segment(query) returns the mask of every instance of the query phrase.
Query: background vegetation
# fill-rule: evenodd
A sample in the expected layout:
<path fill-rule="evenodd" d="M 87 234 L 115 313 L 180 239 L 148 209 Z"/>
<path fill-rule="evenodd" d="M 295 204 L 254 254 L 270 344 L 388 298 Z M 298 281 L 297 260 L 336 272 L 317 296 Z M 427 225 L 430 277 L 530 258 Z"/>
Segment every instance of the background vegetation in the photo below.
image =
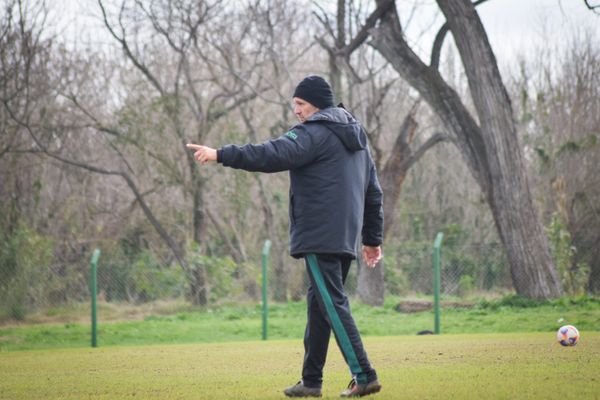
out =
<path fill-rule="evenodd" d="M 0 21 L 1 98 L 0 126 L 0 322 L 23 321 L 59 307 L 74 307 L 88 300 L 89 259 L 94 248 L 102 249 L 98 279 L 102 303 L 140 305 L 173 299 L 210 308 L 226 302 L 256 303 L 260 297 L 260 252 L 265 239 L 272 239 L 269 297 L 280 302 L 302 300 L 306 286 L 302 263 L 287 257 L 287 174 L 258 175 L 210 166 L 199 172 L 181 144 L 193 140 L 213 144 L 256 142 L 277 136 L 295 122 L 288 102 L 295 83 L 310 72 L 338 78 L 339 98 L 364 122 L 382 159 L 386 159 L 405 116 L 415 109 L 415 146 L 447 129 L 426 104 L 413 108 L 419 97 L 370 46 L 363 46 L 351 55 L 351 67 L 363 80 L 355 81 L 349 71 L 335 75 L 326 50 L 329 38 L 324 19 L 334 20 L 335 11 L 319 9 L 302 2 L 255 1 L 234 8 L 221 1 L 185 2 L 185 7 L 174 8 L 172 1 L 153 2 L 149 9 L 141 2 L 93 2 L 93 13 L 104 34 L 101 44 L 82 37 L 71 43 L 53 30 L 53 4 L 11 0 L 2 6 Z M 600 74 L 600 44 L 591 33 L 574 32 L 560 49 L 540 48 L 517 63 L 500 66 L 513 108 L 535 205 L 541 217 L 565 294 L 573 296 L 598 293 L 600 289 Z M 431 243 L 437 232 L 445 232 L 443 255 L 443 295 L 453 299 L 493 299 L 515 291 L 505 252 L 482 194 L 451 141 L 442 141 L 427 151 L 408 171 L 385 245 L 385 296 L 423 297 L 431 293 Z M 469 100 L 467 83 L 454 44 L 444 44 L 439 70 L 456 91 Z M 343 27 L 356 32 L 368 14 L 365 3 L 351 0 Z M 351 294 L 357 293 L 357 269 L 353 269 L 348 288 Z"/>

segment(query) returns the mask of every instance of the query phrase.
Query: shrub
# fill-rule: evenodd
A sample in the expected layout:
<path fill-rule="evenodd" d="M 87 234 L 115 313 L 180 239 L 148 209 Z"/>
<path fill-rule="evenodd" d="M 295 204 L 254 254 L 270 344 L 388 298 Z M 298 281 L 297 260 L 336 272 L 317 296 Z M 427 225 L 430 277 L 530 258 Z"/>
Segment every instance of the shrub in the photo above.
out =
<path fill-rule="evenodd" d="M 572 237 L 561 217 L 556 213 L 552 219 L 551 223 L 546 229 L 549 239 L 553 257 L 558 270 L 563 288 L 566 294 L 571 296 L 584 294 L 589 280 L 590 272 L 589 266 L 585 263 L 575 263 L 574 260 L 577 250 L 572 244 Z"/>
<path fill-rule="evenodd" d="M 20 225 L 12 235 L 2 237 L 2 246 L 0 250 L 0 302 L 4 316 L 15 320 L 23 320 L 30 309 L 37 304 L 45 303 L 47 292 L 47 284 L 49 280 L 49 266 L 52 260 L 52 241 L 30 230 L 26 226 Z"/>
<path fill-rule="evenodd" d="M 460 278 L 458 286 L 458 295 L 461 297 L 465 297 L 472 293 L 475 287 L 474 280 L 473 276 L 468 275 L 464 275 Z"/>

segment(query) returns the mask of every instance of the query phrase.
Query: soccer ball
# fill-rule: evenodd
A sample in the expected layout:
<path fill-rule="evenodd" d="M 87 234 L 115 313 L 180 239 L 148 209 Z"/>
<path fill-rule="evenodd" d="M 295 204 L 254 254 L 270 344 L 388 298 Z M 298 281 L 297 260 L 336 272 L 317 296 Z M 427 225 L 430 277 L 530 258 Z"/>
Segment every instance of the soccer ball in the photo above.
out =
<path fill-rule="evenodd" d="M 574 346 L 578 343 L 580 336 L 577 328 L 571 325 L 566 325 L 559 328 L 557 332 L 557 339 L 559 343 L 563 346 Z"/>

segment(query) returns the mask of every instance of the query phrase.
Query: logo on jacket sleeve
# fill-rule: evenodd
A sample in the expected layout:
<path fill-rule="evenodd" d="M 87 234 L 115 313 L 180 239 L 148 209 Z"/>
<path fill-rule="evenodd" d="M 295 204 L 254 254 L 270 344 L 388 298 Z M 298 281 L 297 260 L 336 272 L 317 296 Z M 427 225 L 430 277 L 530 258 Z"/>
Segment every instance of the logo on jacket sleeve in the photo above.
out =
<path fill-rule="evenodd" d="M 295 140 L 297 139 L 297 135 L 294 130 L 291 130 L 284 134 L 286 135 L 283 136 L 286 136 L 293 140 Z"/>

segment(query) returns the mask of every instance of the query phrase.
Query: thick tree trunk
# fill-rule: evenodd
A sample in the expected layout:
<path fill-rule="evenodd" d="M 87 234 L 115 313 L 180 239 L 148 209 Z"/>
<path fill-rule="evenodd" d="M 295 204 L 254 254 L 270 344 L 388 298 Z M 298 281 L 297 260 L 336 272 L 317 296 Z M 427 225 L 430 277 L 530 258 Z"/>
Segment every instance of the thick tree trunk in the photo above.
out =
<path fill-rule="evenodd" d="M 374 45 L 402 76 L 414 87 L 433 108 L 455 137 L 455 142 L 475 179 L 479 184 L 491 208 L 498 231 L 506 250 L 515 289 L 519 294 L 533 298 L 552 298 L 562 295 L 560 284 L 550 253 L 548 243 L 533 205 L 521 149 L 515 128 L 511 105 L 485 32 L 473 5 L 469 0 L 437 0 L 446 17 L 465 67 L 480 126 L 470 114 L 455 91 L 446 84 L 436 69 L 426 66 L 409 47 L 403 37 L 399 21 L 394 7 L 382 18 L 380 26 L 373 33 Z"/>
<path fill-rule="evenodd" d="M 497 227 L 506 249 L 514 286 L 518 293 L 532 298 L 551 298 L 560 296 L 562 292 L 547 240 L 533 204 L 520 143 L 516 131 L 511 103 L 501 78 L 496 61 L 482 24 L 472 3 L 467 0 L 438 0 L 439 5 L 446 17 L 463 61 L 475 107 L 479 116 L 481 130 L 489 161 L 491 184 L 490 203 Z"/>

